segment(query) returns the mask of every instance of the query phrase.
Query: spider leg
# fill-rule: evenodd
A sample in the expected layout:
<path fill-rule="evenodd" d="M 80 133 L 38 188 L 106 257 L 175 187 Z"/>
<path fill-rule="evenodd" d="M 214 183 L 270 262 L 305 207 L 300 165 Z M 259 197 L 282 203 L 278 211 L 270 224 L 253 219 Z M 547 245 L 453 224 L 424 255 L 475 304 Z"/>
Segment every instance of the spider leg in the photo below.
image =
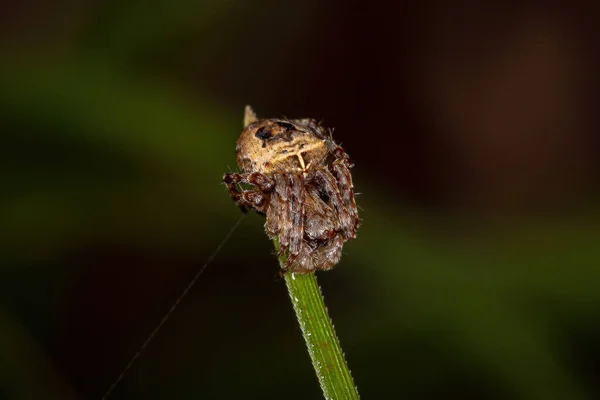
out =
<path fill-rule="evenodd" d="M 355 223 L 340 194 L 340 189 L 335 178 L 329 170 L 325 169 L 319 169 L 314 172 L 314 178 L 318 180 L 325 193 L 338 216 L 341 228 L 348 239 L 354 238 Z"/>
<path fill-rule="evenodd" d="M 223 181 L 227 187 L 232 198 L 240 207 L 244 211 L 248 207 L 264 213 L 267 198 L 266 194 L 273 189 L 274 183 L 273 179 L 266 175 L 258 173 L 226 173 L 223 177 Z M 247 184 L 253 186 L 255 190 L 238 190 L 238 184 Z"/>
<path fill-rule="evenodd" d="M 304 204 L 306 195 L 303 176 L 299 174 L 275 174 L 275 192 L 272 198 L 272 203 L 269 208 L 267 214 L 267 220 L 266 228 L 270 235 L 274 236 L 278 236 L 280 248 L 280 254 L 288 250 L 288 258 L 284 269 L 295 272 L 300 272 L 300 270 L 307 270 L 312 267 L 309 256 L 310 250 L 304 242 Z"/>
<path fill-rule="evenodd" d="M 297 273 L 310 273 L 319 270 L 328 270 L 333 268 L 339 261 L 342 255 L 342 248 L 345 241 L 344 233 L 339 221 L 338 215 L 333 207 L 321 200 L 318 188 L 310 183 L 305 191 L 304 214 L 304 232 L 299 253 L 295 258 L 289 260 L 286 269 Z"/>
<path fill-rule="evenodd" d="M 265 229 L 267 236 L 271 239 L 278 237 L 279 242 L 281 248 L 281 238 L 279 238 L 281 229 L 280 230 L 280 225 L 282 210 L 284 206 L 283 201 L 280 195 L 277 190 L 272 193 L 267 209 L 266 216 Z"/>
<path fill-rule="evenodd" d="M 286 263 L 285 269 L 295 272 L 308 272 L 312 267 L 312 263 L 310 257 L 310 248 L 304 241 L 304 227 L 305 203 L 306 193 L 304 185 L 304 177 L 300 174 L 288 174 L 287 178 L 290 189 L 291 196 L 288 203 L 289 220 L 290 224 L 289 236 L 289 254 Z"/>
<path fill-rule="evenodd" d="M 290 217 L 291 222 L 290 243 L 290 255 L 297 256 L 300 252 L 304 234 L 304 216 L 305 210 L 304 206 L 306 194 L 304 186 L 304 179 L 302 175 L 298 174 L 288 174 L 288 179 L 291 190 L 291 198 L 289 204 Z"/>
<path fill-rule="evenodd" d="M 285 174 L 275 174 L 275 195 L 277 198 L 278 208 L 276 205 L 270 206 L 267 218 L 271 220 L 266 223 L 273 227 L 274 234 L 278 234 L 279 246 L 279 254 L 282 254 L 289 249 L 292 226 L 291 217 L 292 203 L 292 191 L 287 178 Z"/>
<path fill-rule="evenodd" d="M 358 212 L 355 200 L 353 185 L 350 169 L 352 165 L 348 155 L 338 146 L 333 153 L 336 159 L 331 166 L 332 173 L 335 176 L 340 193 L 342 202 L 344 206 L 347 210 L 351 220 L 350 224 L 343 227 L 346 233 L 346 237 L 349 239 L 355 238 L 359 221 L 358 216 Z"/>
<path fill-rule="evenodd" d="M 246 184 L 257 187 L 260 191 L 264 192 L 268 192 L 272 190 L 275 183 L 273 179 L 267 175 L 255 172 L 253 173 L 228 173 L 224 174 L 223 181 L 228 187 L 232 187 L 229 185 Z"/>

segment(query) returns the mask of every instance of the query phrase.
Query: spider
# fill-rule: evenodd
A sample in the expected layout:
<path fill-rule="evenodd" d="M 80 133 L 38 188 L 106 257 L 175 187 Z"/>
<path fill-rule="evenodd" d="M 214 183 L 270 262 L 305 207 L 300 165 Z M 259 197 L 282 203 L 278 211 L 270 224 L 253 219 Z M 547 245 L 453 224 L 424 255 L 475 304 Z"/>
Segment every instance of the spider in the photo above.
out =
<path fill-rule="evenodd" d="M 281 273 L 289 271 L 301 274 L 333 268 L 341 259 L 343 243 L 355 238 L 359 222 L 350 170 L 353 166 L 344 150 L 332 140 L 331 133 L 313 119 L 259 119 L 251 108 L 247 105 L 244 120 L 244 127 L 236 144 L 237 162 L 242 173 L 226 173 L 223 178 L 231 196 L 244 212 L 249 208 L 266 217 L 265 230 L 269 238 L 279 240 L 279 255 L 288 252 L 288 257 Z"/>

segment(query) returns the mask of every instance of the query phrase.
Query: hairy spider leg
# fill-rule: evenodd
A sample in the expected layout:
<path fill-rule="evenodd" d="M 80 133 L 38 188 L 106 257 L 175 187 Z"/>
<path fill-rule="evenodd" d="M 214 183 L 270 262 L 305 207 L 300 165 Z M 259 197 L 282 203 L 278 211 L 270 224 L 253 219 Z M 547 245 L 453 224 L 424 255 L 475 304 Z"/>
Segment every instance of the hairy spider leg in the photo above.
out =
<path fill-rule="evenodd" d="M 320 182 L 320 186 L 325 190 L 325 194 L 329 197 L 330 202 L 334 208 L 338 215 L 342 230 L 347 238 L 351 238 L 347 235 L 351 233 L 354 226 L 354 223 L 346 206 L 341 197 L 339 188 L 335 179 L 335 178 L 329 170 L 321 168 L 314 172 L 314 178 Z"/>
<path fill-rule="evenodd" d="M 279 212 L 267 214 L 267 219 L 271 219 L 270 223 L 278 226 L 276 234 L 278 234 L 279 246 L 280 247 L 279 256 L 289 249 L 292 228 L 291 215 L 292 206 L 291 202 L 292 196 L 292 191 L 285 174 L 274 174 L 275 184 L 275 192 L 279 197 Z"/>
<path fill-rule="evenodd" d="M 272 204 L 268 207 L 267 216 L 266 228 L 270 236 L 278 236 L 280 250 L 278 254 L 283 254 L 286 250 L 289 253 L 285 268 L 291 270 L 295 270 L 294 265 L 298 256 L 303 249 L 304 242 L 304 218 L 305 214 L 304 209 L 305 195 L 304 180 L 302 174 L 275 174 L 275 192 L 272 198 Z"/>
<path fill-rule="evenodd" d="M 267 200 L 266 194 L 273 189 L 275 183 L 271 178 L 266 175 L 258 173 L 225 173 L 223 179 L 223 181 L 226 185 L 233 200 L 245 211 L 245 206 L 264 213 Z M 238 190 L 238 184 L 248 184 L 254 187 L 254 190 Z"/>
<path fill-rule="evenodd" d="M 280 246 L 279 255 L 283 254 L 286 250 L 290 250 L 287 262 L 281 269 L 281 275 L 288 271 L 300 273 L 308 273 L 315 270 L 315 266 L 311 256 L 312 252 L 311 248 L 304 239 L 306 224 L 306 210 L 304 206 L 307 201 L 311 201 L 310 195 L 302 188 L 302 194 L 298 196 L 293 195 L 302 187 L 297 185 L 288 192 L 289 185 L 286 185 L 290 178 L 284 175 L 276 175 L 276 191 L 272 194 L 267 212 L 267 219 L 265 225 L 265 229 L 269 238 L 273 239 L 278 237 Z M 298 214 L 290 217 L 289 208 L 292 202 L 291 200 L 297 203 L 292 208 L 301 209 L 302 215 Z M 302 182 L 294 180 L 295 186 Z M 318 193 L 312 197 L 318 198 Z M 298 226 L 302 222 L 302 227 Z M 293 246 L 289 245 L 294 242 Z M 301 202 L 296 200 L 304 200 Z M 294 247 L 293 251 L 290 247 Z"/>
<path fill-rule="evenodd" d="M 300 252 L 304 237 L 304 222 L 305 210 L 304 206 L 306 193 L 304 186 L 304 177 L 300 174 L 289 174 L 287 176 L 291 192 L 290 190 L 291 197 L 289 201 L 290 223 L 291 221 L 290 239 L 289 256 L 285 267 L 289 267 Z"/>
<path fill-rule="evenodd" d="M 336 179 L 342 202 L 347 210 L 350 217 L 351 223 L 344 227 L 346 237 L 349 239 L 355 239 L 359 221 L 357 207 L 355 202 L 353 184 L 350 169 L 352 165 L 348 156 L 339 146 L 333 154 L 337 159 L 332 163 L 331 168 L 332 172 Z"/>

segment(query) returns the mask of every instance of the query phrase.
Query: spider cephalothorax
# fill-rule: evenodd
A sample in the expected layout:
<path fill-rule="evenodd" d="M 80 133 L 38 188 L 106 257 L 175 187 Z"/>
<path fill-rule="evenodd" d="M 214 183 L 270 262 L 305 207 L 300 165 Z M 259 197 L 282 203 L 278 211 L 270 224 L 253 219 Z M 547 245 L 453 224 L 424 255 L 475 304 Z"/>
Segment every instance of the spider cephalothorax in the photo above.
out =
<path fill-rule="evenodd" d="M 237 161 L 242 173 L 226 173 L 223 179 L 232 197 L 242 209 L 251 208 L 266 216 L 265 230 L 270 238 L 278 238 L 281 252 L 289 252 L 285 270 L 300 273 L 331 269 L 340 261 L 344 242 L 355 237 L 359 221 L 350 171 L 352 165 L 347 154 L 333 140 L 329 132 L 312 119 L 289 120 L 285 119 L 257 119 L 251 108 L 246 107 L 245 127 L 238 139 L 236 149 Z M 250 190 L 243 190 L 239 184 L 250 185 Z"/>

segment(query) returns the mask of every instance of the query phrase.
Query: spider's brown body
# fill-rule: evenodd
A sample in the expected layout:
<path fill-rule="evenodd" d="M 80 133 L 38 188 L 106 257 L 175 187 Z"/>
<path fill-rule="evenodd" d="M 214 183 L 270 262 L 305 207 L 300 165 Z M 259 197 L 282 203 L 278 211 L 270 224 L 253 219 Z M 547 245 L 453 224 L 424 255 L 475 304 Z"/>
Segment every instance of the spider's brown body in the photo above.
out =
<path fill-rule="evenodd" d="M 345 151 L 333 141 L 330 134 L 313 119 L 257 119 L 251 108 L 246 108 L 245 126 L 236 145 L 237 161 L 242 173 L 226 173 L 223 179 L 232 197 L 242 209 L 251 208 L 266 216 L 265 230 L 270 238 L 278 238 L 281 252 L 288 251 L 289 255 L 284 270 L 300 273 L 331 269 L 340 261 L 344 242 L 355 237 L 359 221 L 350 171 L 352 165 Z M 241 190 L 239 184 L 251 185 L 251 190 Z"/>

